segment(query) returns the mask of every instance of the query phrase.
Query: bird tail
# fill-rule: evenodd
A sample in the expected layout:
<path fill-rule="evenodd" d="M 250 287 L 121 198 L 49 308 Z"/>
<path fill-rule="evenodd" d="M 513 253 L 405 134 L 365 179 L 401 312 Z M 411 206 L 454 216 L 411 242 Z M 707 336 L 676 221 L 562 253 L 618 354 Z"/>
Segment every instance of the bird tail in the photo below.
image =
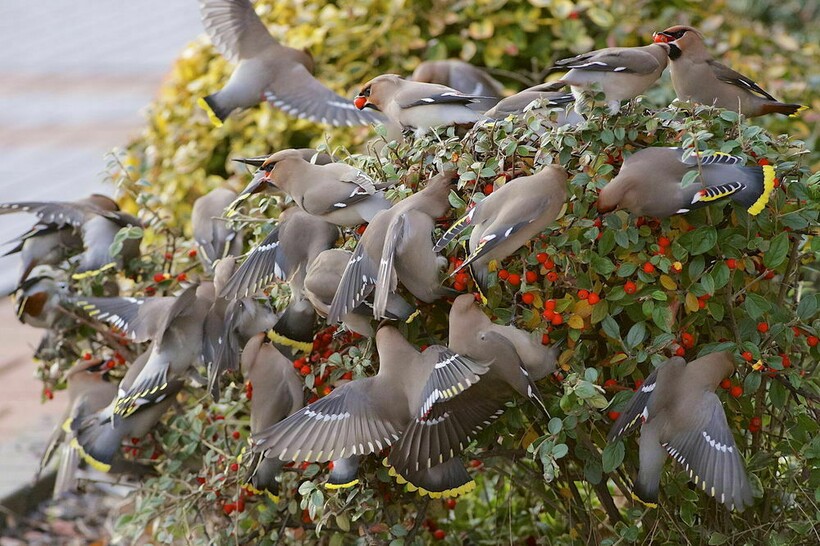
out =
<path fill-rule="evenodd" d="M 761 168 L 749 167 L 745 169 L 755 169 L 755 175 L 754 179 L 755 185 L 749 192 L 745 190 L 739 193 L 736 200 L 748 206 L 747 211 L 752 215 L 756 215 L 760 213 L 768 202 L 775 187 L 775 168 L 769 165 L 766 165 Z M 749 196 L 755 197 L 753 201 Z M 743 196 L 747 199 L 742 200 Z M 742 195 L 747 192 L 746 196 Z"/>
<path fill-rule="evenodd" d="M 206 111 L 211 122 L 217 127 L 221 127 L 224 121 L 228 116 L 232 110 L 220 105 L 216 94 L 212 94 L 198 99 L 197 104 L 199 107 Z"/>
<path fill-rule="evenodd" d="M 411 473 L 401 473 L 391 466 L 388 473 L 394 477 L 399 484 L 407 484 L 407 488 L 411 491 L 416 491 L 419 495 L 434 498 L 457 497 L 474 490 L 476 486 L 475 482 L 469 475 L 460 459 L 456 457 L 436 466 Z"/>
<path fill-rule="evenodd" d="M 763 114 L 777 113 L 789 116 L 795 115 L 799 111 L 806 108 L 805 106 L 798 104 L 775 102 L 770 102 L 763 105 L 761 110 Z"/>
<path fill-rule="evenodd" d="M 71 447 L 76 450 L 87 464 L 102 472 L 109 472 L 115 455 L 120 447 L 122 439 L 121 427 L 112 427 L 109 420 L 101 420 L 95 416 L 91 416 L 80 426 L 71 442 Z"/>
<path fill-rule="evenodd" d="M 344 489 L 352 487 L 359 482 L 358 473 L 360 459 L 359 455 L 347 458 L 333 461 L 333 467 L 325 485 L 326 489 Z"/>
<path fill-rule="evenodd" d="M 251 462 L 251 472 L 247 477 L 243 488 L 252 493 L 258 495 L 265 494 L 269 499 L 275 503 L 279 503 L 279 484 L 276 479 L 281 472 L 284 462 L 274 458 L 265 457 L 263 453 L 255 453 Z"/>

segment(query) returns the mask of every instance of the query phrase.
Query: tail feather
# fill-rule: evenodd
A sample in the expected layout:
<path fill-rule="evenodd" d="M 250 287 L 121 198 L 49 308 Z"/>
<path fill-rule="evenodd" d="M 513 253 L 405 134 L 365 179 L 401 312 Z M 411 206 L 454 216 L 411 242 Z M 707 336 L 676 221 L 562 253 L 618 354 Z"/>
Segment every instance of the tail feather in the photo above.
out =
<path fill-rule="evenodd" d="M 775 170 L 770 164 L 762 167 L 762 176 L 758 179 L 760 183 L 761 188 L 758 188 L 759 194 L 757 198 L 747 209 L 750 215 L 756 215 L 760 213 L 768 202 L 775 186 Z"/>
<path fill-rule="evenodd" d="M 776 113 L 790 116 L 805 108 L 803 105 L 777 102 L 770 102 L 763 105 L 761 109 L 762 113 L 765 114 Z"/>
<path fill-rule="evenodd" d="M 389 467 L 389 474 L 395 478 L 398 483 L 407 484 L 409 491 L 416 491 L 419 495 L 433 498 L 456 497 L 467 493 L 475 489 L 476 484 L 466 471 L 461 460 L 456 457 L 444 463 L 409 474 L 401 474 L 393 467 Z"/>
<path fill-rule="evenodd" d="M 196 104 L 206 111 L 210 120 L 216 127 L 220 127 L 233 109 L 229 109 L 219 104 L 215 93 L 199 99 Z"/>
<path fill-rule="evenodd" d="M 278 459 L 265 457 L 262 453 L 255 454 L 251 464 L 252 470 L 243 487 L 254 494 L 264 494 L 275 503 L 279 503 L 279 484 L 276 479 L 279 475 L 283 467 L 284 463 Z"/>

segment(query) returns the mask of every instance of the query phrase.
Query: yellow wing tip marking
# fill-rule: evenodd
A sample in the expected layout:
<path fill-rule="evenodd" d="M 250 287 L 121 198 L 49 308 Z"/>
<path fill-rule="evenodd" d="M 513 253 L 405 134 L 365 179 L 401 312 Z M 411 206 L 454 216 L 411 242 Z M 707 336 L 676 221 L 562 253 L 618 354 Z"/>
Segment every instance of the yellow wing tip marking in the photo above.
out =
<path fill-rule="evenodd" d="M 83 279 L 97 276 L 106 271 L 115 267 L 116 267 L 116 262 L 111 262 L 98 269 L 84 272 L 80 273 L 76 273 L 72 275 L 72 280 L 81 280 Z"/>
<path fill-rule="evenodd" d="M 270 330 L 267 334 L 268 339 L 272 342 L 287 346 L 292 347 L 304 353 L 310 353 L 313 349 L 313 344 L 311 343 L 293 340 L 274 331 L 275 330 Z"/>
<path fill-rule="evenodd" d="M 222 127 L 223 123 L 216 115 L 204 99 L 205 98 L 201 97 L 195 103 L 206 112 L 211 123 L 216 127 Z"/>
<path fill-rule="evenodd" d="M 92 467 L 101 472 L 107 473 L 111 470 L 111 465 L 97 460 L 87 453 L 76 438 L 72 438 L 70 444 L 72 448 L 78 451 L 83 460 Z"/>
<path fill-rule="evenodd" d="M 331 483 L 329 482 L 324 484 L 325 489 L 334 490 L 345 489 L 353 487 L 359 483 L 359 478 L 355 478 L 349 482 L 343 483 Z"/>
<path fill-rule="evenodd" d="M 421 312 L 418 308 L 406 319 L 405 323 L 408 324 L 412 323 L 414 319 L 420 316 Z"/>
<path fill-rule="evenodd" d="M 69 417 L 62 423 L 61 428 L 64 432 L 69 433 L 71 432 L 71 425 L 73 421 L 71 417 Z"/>
<path fill-rule="evenodd" d="M 757 200 L 747 210 L 750 215 L 756 215 L 760 213 L 768 202 L 774 189 L 775 171 L 774 167 L 770 165 L 763 166 L 764 182 L 763 181 L 764 187 L 763 192 Z"/>
<path fill-rule="evenodd" d="M 641 499 L 633 492 L 631 494 L 632 499 L 642 504 L 648 508 L 655 509 L 659 508 L 658 507 L 657 503 L 648 502 Z"/>

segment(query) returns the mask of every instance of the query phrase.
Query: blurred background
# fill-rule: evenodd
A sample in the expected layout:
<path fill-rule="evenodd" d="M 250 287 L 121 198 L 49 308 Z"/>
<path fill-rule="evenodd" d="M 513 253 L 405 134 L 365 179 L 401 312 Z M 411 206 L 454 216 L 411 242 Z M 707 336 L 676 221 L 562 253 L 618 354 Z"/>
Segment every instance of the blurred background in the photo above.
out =
<path fill-rule="evenodd" d="M 124 146 L 144 125 L 142 110 L 153 99 L 170 67 L 185 45 L 202 33 L 196 1 L 141 0 L 137 2 L 94 0 L 79 2 L 33 2 L 29 0 L 2 0 L 0 8 L 0 202 L 27 200 L 72 200 L 97 192 L 113 195 L 114 187 L 104 183 L 105 156 L 113 147 Z M 33 376 L 36 368 L 31 357 L 42 332 L 17 322 L 10 298 L 0 299 L 0 344 L 4 349 L 0 358 L 0 498 L 31 480 L 51 429 L 66 406 L 61 393 L 51 403 L 41 404 L 42 383 Z M 29 229 L 34 217 L 26 214 L 0 215 L 0 242 L 5 242 Z M 0 257 L 0 293 L 8 294 L 19 274 L 19 256 Z M 6 252 L 11 246 L 2 246 L 0 252 Z"/>

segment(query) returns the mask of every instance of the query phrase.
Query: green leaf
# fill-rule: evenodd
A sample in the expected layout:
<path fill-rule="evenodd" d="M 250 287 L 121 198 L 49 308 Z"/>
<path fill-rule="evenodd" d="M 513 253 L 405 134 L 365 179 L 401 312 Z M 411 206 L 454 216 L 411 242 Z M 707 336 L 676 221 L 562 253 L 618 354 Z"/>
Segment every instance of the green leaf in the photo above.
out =
<path fill-rule="evenodd" d="M 787 232 L 782 231 L 770 241 L 769 249 L 763 255 L 763 262 L 766 267 L 770 269 L 774 269 L 781 265 L 785 260 L 789 250 L 789 241 Z"/>
<path fill-rule="evenodd" d="M 612 472 L 620 466 L 623 460 L 625 451 L 623 441 L 616 441 L 618 442 L 608 444 L 603 451 L 602 456 L 602 469 L 604 473 L 608 473 Z"/>
<path fill-rule="evenodd" d="M 611 230 L 605 230 L 598 243 L 598 252 L 603 255 L 609 254 L 615 246 L 615 233 Z"/>
<path fill-rule="evenodd" d="M 808 294 L 803 296 L 798 305 L 796 311 L 797 316 L 802 320 L 807 321 L 812 318 L 817 313 L 818 305 L 817 300 L 818 298 L 816 294 Z"/>
<path fill-rule="evenodd" d="M 712 531 L 708 543 L 710 545 L 720 545 L 725 543 L 729 540 L 727 536 L 715 531 Z M 730 113 L 737 115 L 733 112 Z M 729 113 L 728 112 L 723 113 Z"/>
<path fill-rule="evenodd" d="M 646 337 L 646 326 L 644 322 L 638 322 L 631 327 L 624 341 L 625 345 L 630 349 L 634 348 L 644 341 Z"/>
<path fill-rule="evenodd" d="M 620 331 L 619 327 L 617 323 L 611 316 L 607 316 L 606 318 L 602 320 L 601 325 L 603 329 L 605 334 L 610 337 L 616 339 L 621 339 Z"/>
<path fill-rule="evenodd" d="M 569 450 L 567 445 L 563 443 L 554 446 L 552 450 L 552 454 L 555 459 L 560 459 L 567 455 Z"/>
<path fill-rule="evenodd" d="M 594 270 L 598 273 L 605 276 L 609 276 L 615 269 L 613 262 L 609 259 L 598 255 L 593 253 L 591 256 L 591 264 Z"/>
<path fill-rule="evenodd" d="M 555 435 L 559 433 L 562 429 L 563 425 L 563 421 L 560 418 L 554 417 L 549 420 L 548 426 L 548 430 L 551 434 Z"/>
<path fill-rule="evenodd" d="M 685 245 L 692 255 L 700 255 L 712 249 L 717 242 L 717 233 L 714 227 L 710 226 L 703 226 L 686 234 L 679 239 L 682 241 L 688 237 L 686 241 L 689 245 Z"/>
<path fill-rule="evenodd" d="M 771 306 L 768 300 L 758 294 L 748 293 L 744 305 L 745 309 L 750 318 L 755 319 L 762 317 L 767 312 L 770 310 Z"/>

